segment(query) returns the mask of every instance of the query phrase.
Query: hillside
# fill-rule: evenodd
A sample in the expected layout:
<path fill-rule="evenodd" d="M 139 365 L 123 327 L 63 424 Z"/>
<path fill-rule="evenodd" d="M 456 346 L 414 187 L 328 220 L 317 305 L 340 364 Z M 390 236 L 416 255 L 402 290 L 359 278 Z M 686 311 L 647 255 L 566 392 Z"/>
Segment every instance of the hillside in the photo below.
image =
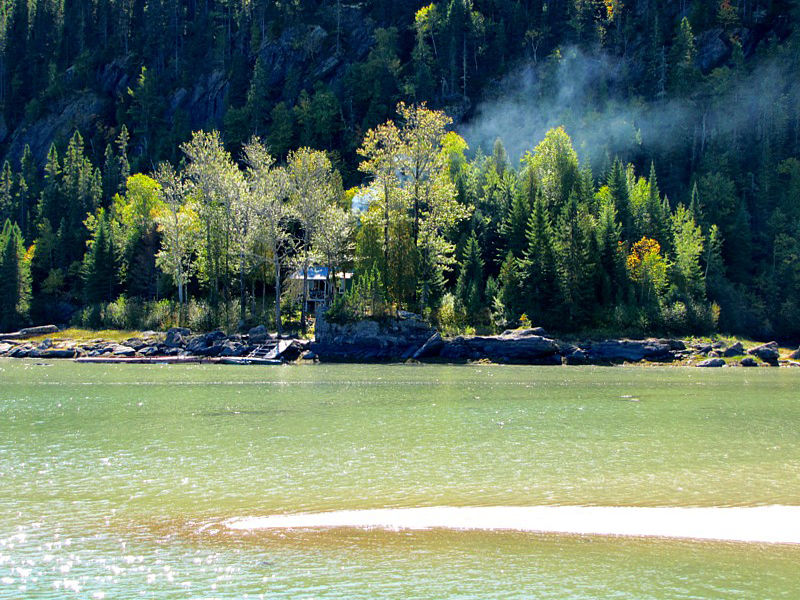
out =
<path fill-rule="evenodd" d="M 152 174 L 163 160 L 178 166 L 194 130 L 219 131 L 226 149 L 237 162 L 247 139 L 260 135 L 280 164 L 301 146 L 325 151 L 342 190 L 373 180 L 359 167 L 365 134 L 395 117 L 400 101 L 445 111 L 470 147 L 461 166 L 449 169 L 457 199 L 470 213 L 444 235 L 455 261 L 440 260 L 441 293 L 452 292 L 463 321 L 481 327 L 518 322 L 523 313 L 541 324 L 565 323 L 565 329 L 589 327 L 723 329 L 756 335 L 800 336 L 800 40 L 798 3 L 778 0 L 702 1 L 604 0 L 397 2 L 171 1 L 7 0 L 0 21 L 0 151 L 6 161 L 0 182 L 0 221 L 16 222 L 28 263 L 32 301 L 14 300 L 19 320 L 68 319 L 87 303 L 86 244 L 98 230 L 84 220 L 103 208 L 114 221 L 114 194 L 130 198 L 129 174 Z M 543 201 L 554 247 L 551 304 L 605 306 L 601 309 L 560 310 L 512 297 L 511 288 L 533 289 L 527 219 L 513 236 L 514 210 L 529 216 L 548 185 L 532 165 L 535 146 L 562 125 L 577 158 L 574 219 L 582 221 L 587 253 L 595 252 L 605 192 L 612 198 L 625 259 L 643 237 L 657 242 L 668 272 L 658 285 L 659 307 L 649 318 L 610 316 L 643 300 L 628 289 L 633 273 L 599 276 L 565 282 L 557 230 L 571 192 Z M 150 232 L 138 238 L 140 257 L 118 239 L 114 267 L 121 274 L 98 299 L 113 301 L 119 294 L 147 301 L 173 294 L 169 280 L 131 285 L 129 273 L 152 279 L 161 271 L 154 261 L 162 242 L 154 220 Z M 674 217 L 681 203 L 689 210 L 702 242 L 694 257 L 703 286 L 694 290 L 678 276 Z M 212 285 L 203 267 L 189 283 L 193 296 L 209 299 L 241 283 L 254 306 L 268 294 L 254 283 L 274 284 L 268 272 L 239 274 L 232 266 Z M 426 266 L 413 269 L 411 291 L 390 292 L 385 266 L 365 260 L 356 239 L 356 252 L 344 262 L 379 269 L 387 303 L 425 311 L 418 286 Z M 473 238 L 478 246 L 480 293 L 470 302 L 458 286 Z M 690 317 L 670 321 L 679 302 Z M 509 252 L 521 274 L 512 276 Z M 528 199 L 514 201 L 529 184 Z M 566 288 L 582 289 L 575 298 Z M 518 163 L 530 151 L 532 161 Z"/>

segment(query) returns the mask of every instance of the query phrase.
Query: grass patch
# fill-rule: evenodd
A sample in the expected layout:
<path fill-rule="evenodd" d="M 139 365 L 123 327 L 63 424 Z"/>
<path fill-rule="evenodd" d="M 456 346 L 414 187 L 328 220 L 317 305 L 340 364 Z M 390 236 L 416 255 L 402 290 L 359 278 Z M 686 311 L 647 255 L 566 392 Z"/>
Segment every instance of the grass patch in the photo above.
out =
<path fill-rule="evenodd" d="M 64 341 L 89 342 L 96 339 L 101 339 L 105 341 L 120 342 L 136 337 L 141 337 L 141 331 L 129 330 L 120 330 L 110 329 L 96 330 L 80 328 L 69 328 L 57 333 L 40 335 L 29 338 L 23 341 L 40 342 L 48 338 L 54 341 Z"/>

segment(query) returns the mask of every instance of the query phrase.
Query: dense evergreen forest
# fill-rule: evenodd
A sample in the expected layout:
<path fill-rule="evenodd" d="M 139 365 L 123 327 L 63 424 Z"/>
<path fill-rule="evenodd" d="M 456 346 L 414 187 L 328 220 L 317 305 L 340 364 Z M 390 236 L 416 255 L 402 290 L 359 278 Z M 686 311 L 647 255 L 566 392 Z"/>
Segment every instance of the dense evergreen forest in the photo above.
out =
<path fill-rule="evenodd" d="M 0 232 L 0 331 L 44 321 L 95 326 L 154 328 L 181 323 L 199 328 L 305 324 L 301 290 L 289 275 L 312 264 L 356 272 L 350 292 L 332 299 L 331 318 L 342 320 L 412 309 L 434 319 L 445 332 L 489 331 L 531 323 L 565 333 L 597 331 L 618 334 L 727 332 L 797 339 L 800 332 L 800 3 L 794 0 L 446 0 L 433 4 L 408 0 L 363 2 L 275 0 L 2 0 L 0 19 Z"/>

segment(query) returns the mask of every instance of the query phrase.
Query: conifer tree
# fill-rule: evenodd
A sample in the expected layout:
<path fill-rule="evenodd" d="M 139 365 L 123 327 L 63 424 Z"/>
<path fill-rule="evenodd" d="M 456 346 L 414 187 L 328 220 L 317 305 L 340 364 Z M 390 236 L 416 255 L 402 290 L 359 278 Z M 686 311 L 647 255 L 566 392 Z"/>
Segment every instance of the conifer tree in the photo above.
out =
<path fill-rule="evenodd" d="M 618 157 L 614 162 L 609 178 L 608 183 L 609 192 L 622 227 L 622 239 L 632 241 L 634 234 L 634 226 L 626 170 L 621 161 Z"/>
<path fill-rule="evenodd" d="M 471 322 L 480 322 L 481 314 L 485 306 L 484 297 L 484 266 L 479 243 L 474 233 L 467 242 L 465 249 L 460 273 L 457 281 L 455 295 L 460 308 L 464 311 Z"/>
<path fill-rule="evenodd" d="M 591 271 L 589 264 L 589 244 L 582 221 L 585 216 L 577 200 L 577 195 L 573 194 L 568 202 L 563 208 L 557 222 L 555 237 L 556 260 L 558 277 L 558 285 L 561 295 L 562 303 L 561 310 L 563 315 L 567 320 L 566 324 L 570 327 L 582 327 L 588 314 L 587 303 L 591 289 L 590 281 Z"/>
<path fill-rule="evenodd" d="M 558 292 L 556 282 L 556 274 L 555 255 L 551 221 L 542 198 L 538 197 L 535 202 L 533 210 L 528 222 L 527 235 L 527 245 L 523 267 L 523 283 L 526 295 L 524 308 L 529 318 L 537 320 L 543 324 L 549 323 L 549 316 L 555 311 Z"/>
<path fill-rule="evenodd" d="M 100 209 L 97 221 L 97 227 L 93 235 L 89 249 L 85 256 L 83 268 L 84 290 L 84 296 L 87 303 L 107 302 L 114 299 L 117 282 L 117 269 L 115 252 L 112 234 L 109 226 L 107 217 L 104 210 Z"/>
<path fill-rule="evenodd" d="M 8 331 L 17 328 L 24 323 L 27 318 L 28 306 L 30 298 L 30 283 L 29 266 L 26 259 L 22 235 L 20 228 L 7 219 L 0 234 L 0 331 Z"/>

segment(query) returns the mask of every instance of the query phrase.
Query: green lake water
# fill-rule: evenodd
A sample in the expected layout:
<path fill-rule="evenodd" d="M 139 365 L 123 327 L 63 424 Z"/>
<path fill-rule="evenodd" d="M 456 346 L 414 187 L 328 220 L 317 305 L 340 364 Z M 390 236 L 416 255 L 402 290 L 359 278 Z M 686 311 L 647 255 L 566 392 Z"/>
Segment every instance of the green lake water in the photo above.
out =
<path fill-rule="evenodd" d="M 249 533 L 228 531 L 222 522 L 233 517 L 354 509 L 447 506 L 597 505 L 642 507 L 800 505 L 800 369 L 603 368 L 343 365 L 289 367 L 89 365 L 0 360 L 0 598 L 664 598 L 798 598 L 800 587 L 800 546 L 481 531 L 291 530 Z"/>

